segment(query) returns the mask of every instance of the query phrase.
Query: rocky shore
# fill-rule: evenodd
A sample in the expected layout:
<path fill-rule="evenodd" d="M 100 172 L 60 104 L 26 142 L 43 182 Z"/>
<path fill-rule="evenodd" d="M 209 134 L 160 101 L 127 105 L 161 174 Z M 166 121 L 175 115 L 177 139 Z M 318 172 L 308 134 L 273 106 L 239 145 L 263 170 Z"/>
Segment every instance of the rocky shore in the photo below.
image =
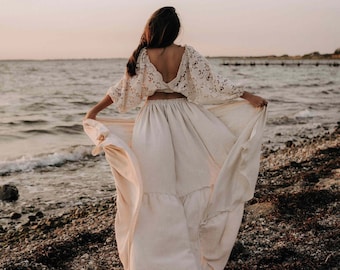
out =
<path fill-rule="evenodd" d="M 340 170 L 340 128 L 333 132 L 307 140 L 297 145 L 289 142 L 285 149 L 276 150 L 264 149 L 258 183 L 254 199 L 247 203 L 243 221 L 237 241 L 226 269 L 340 269 L 339 245 L 340 231 L 338 213 Z M 0 269 L 12 270 L 29 269 L 102 269 L 123 270 L 118 258 L 114 234 L 115 197 L 109 199 L 74 207 L 58 215 L 50 216 L 33 213 L 27 221 L 18 227 L 8 226 L 0 227 Z"/>

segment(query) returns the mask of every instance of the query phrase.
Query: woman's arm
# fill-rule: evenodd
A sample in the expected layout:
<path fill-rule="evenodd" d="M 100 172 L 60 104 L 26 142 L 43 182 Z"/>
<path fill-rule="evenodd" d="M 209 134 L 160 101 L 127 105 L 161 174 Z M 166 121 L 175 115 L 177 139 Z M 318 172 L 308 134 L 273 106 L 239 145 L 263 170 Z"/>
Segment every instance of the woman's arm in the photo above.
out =
<path fill-rule="evenodd" d="M 247 100 L 249 103 L 255 107 L 262 107 L 267 106 L 268 101 L 259 96 L 254 95 L 248 92 L 244 91 L 243 95 L 241 96 L 240 97 Z"/>
<path fill-rule="evenodd" d="M 92 119 L 96 119 L 96 115 L 101 111 L 113 103 L 113 102 L 110 96 L 108 95 L 107 94 L 104 98 L 88 111 L 85 117 L 85 119 L 89 118 Z"/>

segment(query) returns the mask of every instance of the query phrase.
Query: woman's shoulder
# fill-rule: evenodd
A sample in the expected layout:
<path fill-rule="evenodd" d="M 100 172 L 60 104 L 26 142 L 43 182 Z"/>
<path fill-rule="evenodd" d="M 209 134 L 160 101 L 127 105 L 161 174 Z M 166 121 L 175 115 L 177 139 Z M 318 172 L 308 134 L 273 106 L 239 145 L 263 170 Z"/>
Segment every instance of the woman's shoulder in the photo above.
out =
<path fill-rule="evenodd" d="M 188 54 L 191 56 L 196 56 L 203 57 L 201 53 L 195 48 L 193 47 L 195 46 L 187 45 L 188 44 L 184 45 L 183 46 Z"/>
<path fill-rule="evenodd" d="M 196 51 L 194 47 L 190 45 L 186 44 L 185 45 L 181 45 L 183 48 L 184 46 L 185 51 L 190 52 L 191 53 Z"/>
<path fill-rule="evenodd" d="M 189 61 L 202 62 L 202 61 L 205 62 L 206 60 L 206 58 L 197 50 L 192 46 L 190 45 L 185 45 L 185 49 L 187 56 L 189 60 Z"/>

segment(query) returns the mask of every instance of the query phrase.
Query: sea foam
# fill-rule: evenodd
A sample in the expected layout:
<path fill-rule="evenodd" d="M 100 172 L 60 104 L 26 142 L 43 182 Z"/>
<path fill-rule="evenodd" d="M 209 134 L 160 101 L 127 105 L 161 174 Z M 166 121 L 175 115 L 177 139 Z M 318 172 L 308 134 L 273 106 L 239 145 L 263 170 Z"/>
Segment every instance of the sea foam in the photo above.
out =
<path fill-rule="evenodd" d="M 11 160 L 0 161 L 0 175 L 4 175 L 15 172 L 24 172 L 31 171 L 37 168 L 48 167 L 60 166 L 68 162 L 74 162 L 90 158 L 92 157 L 91 152 L 92 147 L 86 146 L 73 146 L 67 149 L 63 149 L 57 152 L 37 155 L 38 156 L 23 156 L 17 159 Z"/>

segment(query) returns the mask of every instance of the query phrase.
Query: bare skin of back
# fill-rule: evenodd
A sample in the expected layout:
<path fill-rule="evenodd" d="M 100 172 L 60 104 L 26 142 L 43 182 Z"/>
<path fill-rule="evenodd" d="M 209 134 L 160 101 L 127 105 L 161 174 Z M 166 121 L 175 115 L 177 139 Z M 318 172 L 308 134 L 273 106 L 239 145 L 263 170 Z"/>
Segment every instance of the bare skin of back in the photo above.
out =
<path fill-rule="evenodd" d="M 147 53 L 149 57 L 151 63 L 155 66 L 158 71 L 162 75 L 164 82 L 168 83 L 175 79 L 180 65 L 185 48 L 178 45 L 173 44 L 169 46 L 164 48 L 151 48 L 147 49 Z"/>

